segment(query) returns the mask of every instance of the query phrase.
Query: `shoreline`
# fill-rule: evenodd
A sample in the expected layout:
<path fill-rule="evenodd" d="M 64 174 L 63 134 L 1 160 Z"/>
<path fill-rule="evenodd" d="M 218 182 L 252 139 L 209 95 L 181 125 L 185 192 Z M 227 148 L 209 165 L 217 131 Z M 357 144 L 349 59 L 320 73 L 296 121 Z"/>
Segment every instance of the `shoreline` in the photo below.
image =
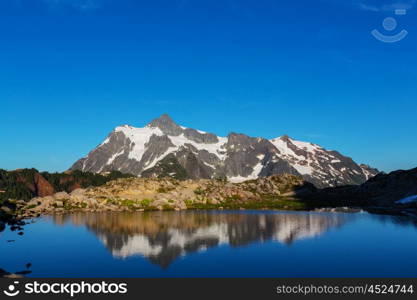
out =
<path fill-rule="evenodd" d="M 21 220 L 36 218 L 43 215 L 74 212 L 130 212 L 200 210 L 250 210 L 315 211 L 344 211 L 363 210 L 373 214 L 390 215 L 403 215 L 417 219 L 417 204 L 413 201 L 404 203 L 400 201 L 417 193 L 416 184 L 417 168 L 409 171 L 396 172 L 386 175 L 379 175 L 360 186 L 350 186 L 322 189 L 318 189 L 312 184 L 299 177 L 288 174 L 261 178 L 240 183 L 232 183 L 225 180 L 178 180 L 170 177 L 158 178 L 120 178 L 109 181 L 102 185 L 75 189 L 69 192 L 62 191 L 41 197 L 36 197 L 29 200 L 4 200 L 0 208 L 0 227 L 5 226 L 1 222 L 20 225 Z"/>
<path fill-rule="evenodd" d="M 21 231 L 28 220 L 35 220 L 46 216 L 61 215 L 83 213 L 139 213 L 162 212 L 183 212 L 204 211 L 225 212 L 229 211 L 240 212 L 248 211 L 259 212 L 267 211 L 276 212 L 283 212 L 336 213 L 358 213 L 365 212 L 370 214 L 396 216 L 406 217 L 417 220 L 417 210 L 413 209 L 409 209 L 389 207 L 371 206 L 363 207 L 355 206 L 349 207 L 345 206 L 341 207 L 319 207 L 299 209 L 290 209 L 271 207 L 254 208 L 250 206 L 232 207 L 213 207 L 209 205 L 207 206 L 193 207 L 185 209 L 159 209 L 155 208 L 143 209 L 127 209 L 122 207 L 117 210 L 111 210 L 105 209 L 101 210 L 89 209 L 81 209 L 65 210 L 51 211 L 33 214 L 21 213 L 9 215 L 9 219 L 0 219 L 0 232 L 9 226 L 17 230 Z"/>

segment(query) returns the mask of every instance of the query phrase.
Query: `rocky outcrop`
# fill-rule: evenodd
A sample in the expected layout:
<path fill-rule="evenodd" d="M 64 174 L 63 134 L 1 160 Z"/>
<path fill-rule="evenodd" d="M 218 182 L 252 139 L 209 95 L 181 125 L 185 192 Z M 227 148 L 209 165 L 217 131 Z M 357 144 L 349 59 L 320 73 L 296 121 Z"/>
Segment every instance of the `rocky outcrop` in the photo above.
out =
<path fill-rule="evenodd" d="M 249 181 L 242 183 L 231 183 L 224 180 L 176 180 L 170 177 L 158 179 L 154 178 L 131 178 L 112 181 L 102 186 L 76 190 L 70 193 L 62 192 L 46 197 L 36 197 L 18 208 L 22 216 L 26 218 L 39 214 L 61 213 L 71 211 L 133 211 L 156 210 L 185 210 L 191 208 L 252 208 L 273 207 L 287 209 L 295 209 L 291 205 L 291 200 L 298 205 L 296 199 L 315 192 L 316 188 L 311 184 L 306 182 L 300 177 L 292 175 L 281 175 Z"/>
<path fill-rule="evenodd" d="M 1 170 L 0 182 L 0 186 L 4 189 L 4 195 L 1 196 L 7 196 L 10 188 L 20 190 L 20 194 L 25 194 L 35 196 L 46 196 L 51 195 L 55 193 L 54 187 L 35 169 L 21 169 L 13 171 L 8 172 L 8 171 Z M 22 190 L 25 189 L 25 191 Z"/>
<path fill-rule="evenodd" d="M 36 195 L 40 196 L 38 197 L 43 197 L 53 195 L 55 192 L 54 188 L 41 174 L 37 173 L 36 173 L 34 177 L 34 180 L 36 188 Z"/>

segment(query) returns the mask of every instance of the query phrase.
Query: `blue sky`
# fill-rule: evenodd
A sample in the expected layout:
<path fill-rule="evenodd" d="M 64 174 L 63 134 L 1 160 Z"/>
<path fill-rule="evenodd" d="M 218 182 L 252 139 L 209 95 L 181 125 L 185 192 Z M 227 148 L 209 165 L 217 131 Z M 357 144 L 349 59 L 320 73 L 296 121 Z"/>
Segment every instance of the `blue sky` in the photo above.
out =
<path fill-rule="evenodd" d="M 386 171 L 417 167 L 417 1 L 267 0 L 152 0 L 3 0 L 0 4 L 0 140 L 0 168 L 11 169 L 29 167 L 52 171 L 62 171 L 101 142 L 114 127 L 123 124 L 142 126 L 163 113 L 168 113 L 180 124 L 226 136 L 230 131 L 271 138 L 286 134 L 298 139 L 314 142 Z M 386 34 L 394 34 L 404 29 L 410 33 L 404 40 L 393 44 L 378 42 L 370 33 L 375 28 Z M 390 15 L 398 20 L 398 28 L 391 33 L 382 28 L 382 21 Z M 407 9 L 407 15 L 396 16 L 393 11 L 398 8 Z"/>

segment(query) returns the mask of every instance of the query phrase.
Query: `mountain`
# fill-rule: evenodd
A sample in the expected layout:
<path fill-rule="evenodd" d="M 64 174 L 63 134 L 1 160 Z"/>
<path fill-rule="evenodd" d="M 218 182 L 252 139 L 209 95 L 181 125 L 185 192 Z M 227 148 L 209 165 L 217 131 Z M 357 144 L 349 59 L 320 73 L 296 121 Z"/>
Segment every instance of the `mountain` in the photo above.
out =
<path fill-rule="evenodd" d="M 157 177 L 170 176 L 178 179 L 223 178 L 227 177 L 231 182 L 237 182 L 280 174 L 289 174 L 298 175 L 319 187 L 360 184 L 379 173 L 376 169 L 363 165 L 359 165 L 350 158 L 343 155 L 336 151 L 329 151 L 318 145 L 294 140 L 286 135 L 272 140 L 250 137 L 243 134 L 231 133 L 226 137 L 220 137 L 213 134 L 181 126 L 175 123 L 166 113 L 153 121 L 143 128 L 137 128 L 127 125 L 115 128 L 103 142 L 85 157 L 79 160 L 70 169 L 96 173 L 108 172 L 113 170 L 145 177 Z"/>

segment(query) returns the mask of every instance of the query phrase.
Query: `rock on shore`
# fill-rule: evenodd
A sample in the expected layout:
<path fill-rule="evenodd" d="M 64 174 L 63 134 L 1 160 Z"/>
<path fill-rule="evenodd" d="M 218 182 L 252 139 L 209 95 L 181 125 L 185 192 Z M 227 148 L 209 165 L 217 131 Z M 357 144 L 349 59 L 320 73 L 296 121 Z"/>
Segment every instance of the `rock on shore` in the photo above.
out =
<path fill-rule="evenodd" d="M 21 215 L 26 218 L 39 214 L 59 213 L 69 211 L 129 211 L 158 210 L 185 210 L 194 206 L 215 205 L 219 206 L 223 203 L 232 202 L 237 203 L 258 202 L 280 198 L 290 199 L 305 194 L 313 193 L 316 189 L 313 185 L 305 182 L 302 178 L 292 175 L 280 175 L 239 183 L 232 183 L 222 180 L 188 180 L 182 181 L 171 178 L 129 178 L 112 181 L 102 186 L 75 190 L 71 193 L 61 192 L 51 196 L 34 198 L 20 207 Z"/>

